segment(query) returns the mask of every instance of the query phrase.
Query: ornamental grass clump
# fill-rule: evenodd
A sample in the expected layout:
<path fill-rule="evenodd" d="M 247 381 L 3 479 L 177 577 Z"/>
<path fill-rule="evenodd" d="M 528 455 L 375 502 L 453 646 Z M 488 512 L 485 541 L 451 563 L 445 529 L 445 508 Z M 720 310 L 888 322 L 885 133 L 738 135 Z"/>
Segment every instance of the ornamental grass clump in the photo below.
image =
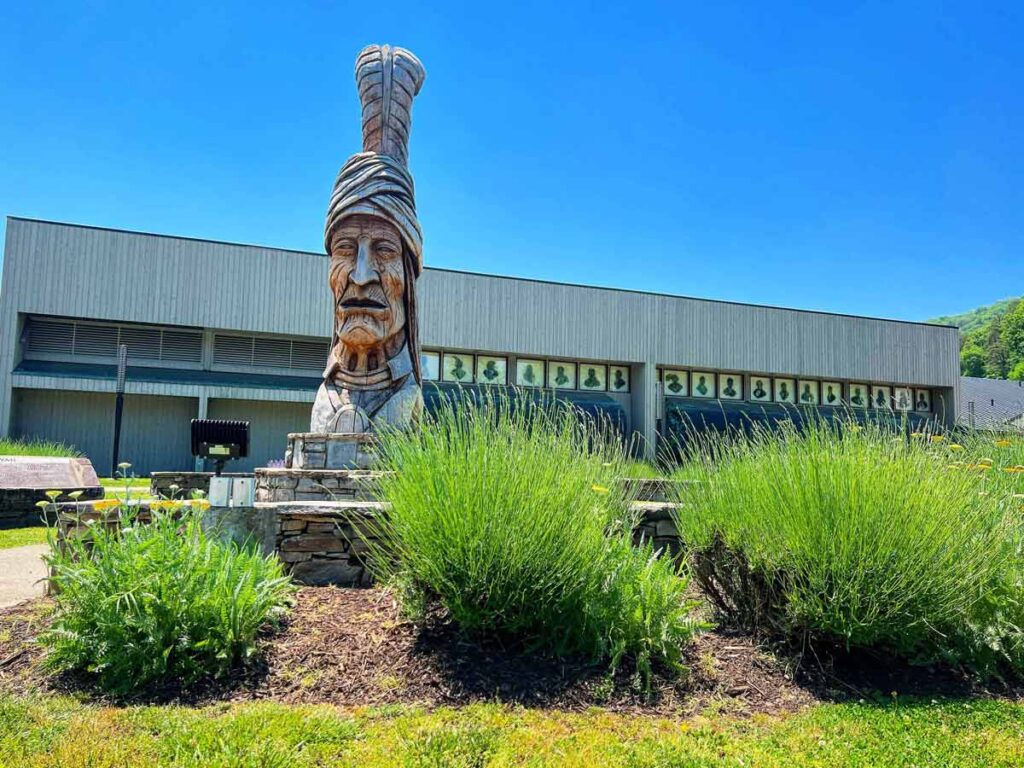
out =
<path fill-rule="evenodd" d="M 753 428 L 748 435 L 709 435 L 691 447 L 689 461 L 680 474 L 698 482 L 682 486 L 681 497 L 687 508 L 677 521 L 699 584 L 726 619 L 749 629 L 804 643 L 808 641 L 879 650 L 912 660 L 945 660 L 988 672 L 1007 665 L 1024 668 L 1021 642 L 1021 516 L 986 485 L 984 472 L 965 471 L 950 462 L 947 437 L 894 432 L 891 426 L 810 420 L 801 427 Z"/>
<path fill-rule="evenodd" d="M 634 522 L 621 479 L 624 459 L 621 445 L 595 422 L 568 405 L 484 395 L 477 405 L 443 403 L 416 431 L 384 433 L 380 450 L 384 468 L 394 470 L 381 481 L 380 492 L 392 507 L 371 532 L 381 543 L 373 546 L 373 564 L 381 578 L 399 586 L 406 605 L 414 610 L 435 602 L 468 634 L 499 639 L 516 647 L 562 654 L 585 654 L 617 666 L 624 658 L 632 660 L 646 682 L 656 661 L 678 666 L 683 648 L 699 627 L 686 596 L 688 577 L 648 544 L 637 549 L 631 545 Z"/>
<path fill-rule="evenodd" d="M 198 512 L 176 507 L 152 512 L 152 523 L 140 524 L 124 509 L 120 529 L 93 524 L 85 536 L 73 537 L 57 545 L 51 532 L 50 579 L 56 605 L 52 626 L 40 639 L 49 650 L 47 661 L 52 669 L 81 671 L 94 676 L 101 688 L 118 694 L 154 686 L 189 684 L 205 678 L 223 675 L 245 662 L 256 652 L 258 631 L 283 616 L 293 591 L 278 559 L 261 555 L 258 550 L 218 540 L 201 529 Z"/>

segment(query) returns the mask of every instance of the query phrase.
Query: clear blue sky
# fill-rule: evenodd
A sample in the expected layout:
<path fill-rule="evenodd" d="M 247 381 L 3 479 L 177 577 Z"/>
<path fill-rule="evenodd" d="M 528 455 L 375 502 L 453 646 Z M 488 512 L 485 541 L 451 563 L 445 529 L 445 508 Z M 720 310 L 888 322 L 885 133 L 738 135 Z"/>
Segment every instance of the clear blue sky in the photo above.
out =
<path fill-rule="evenodd" d="M 1024 291 L 1024 12 L 1021 3 L 666 3 L 660 6 L 559 3 L 381 3 L 5 3 L 0 11 L 0 213 L 319 251 L 326 202 L 338 166 L 359 147 L 359 112 L 352 74 L 354 56 L 365 43 L 388 42 L 409 47 L 423 60 L 429 76 L 415 106 L 411 156 L 428 265 L 912 320 L 965 309 Z"/>

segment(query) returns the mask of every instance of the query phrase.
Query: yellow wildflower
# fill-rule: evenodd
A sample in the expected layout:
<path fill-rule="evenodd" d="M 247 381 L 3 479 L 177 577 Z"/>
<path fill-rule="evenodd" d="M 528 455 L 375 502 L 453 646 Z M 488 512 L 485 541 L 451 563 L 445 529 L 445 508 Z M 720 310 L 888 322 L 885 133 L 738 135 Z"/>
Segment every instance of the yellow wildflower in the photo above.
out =
<path fill-rule="evenodd" d="M 1005 439 L 995 440 L 995 445 L 998 447 L 1008 447 L 1012 446 L 1012 441 Z"/>
<path fill-rule="evenodd" d="M 950 450 L 955 451 L 960 451 L 964 450 L 964 448 L 961 444 L 951 443 L 948 447 Z"/>
<path fill-rule="evenodd" d="M 601 494 L 605 494 L 609 493 L 609 489 L 603 485 L 594 484 L 591 489 L 596 492 Z"/>
<path fill-rule="evenodd" d="M 924 434 L 920 432 L 914 432 L 909 435 L 913 438 L 923 438 Z"/>
<path fill-rule="evenodd" d="M 944 441 L 945 440 L 944 436 L 940 435 L 932 435 L 930 439 L 934 443 L 940 443 Z"/>
<path fill-rule="evenodd" d="M 991 466 L 994 463 L 992 459 L 986 458 L 980 458 L 982 459 L 978 459 L 978 464 L 981 465 L 987 465 Z"/>

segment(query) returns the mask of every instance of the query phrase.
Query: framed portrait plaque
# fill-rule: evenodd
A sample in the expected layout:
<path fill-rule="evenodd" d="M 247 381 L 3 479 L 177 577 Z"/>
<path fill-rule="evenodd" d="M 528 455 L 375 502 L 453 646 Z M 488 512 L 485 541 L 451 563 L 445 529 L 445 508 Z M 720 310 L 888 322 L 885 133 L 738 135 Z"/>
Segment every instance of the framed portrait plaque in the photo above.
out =
<path fill-rule="evenodd" d="M 894 406 L 897 411 L 906 412 L 912 410 L 914 405 L 913 392 L 911 388 L 898 386 L 893 389 Z"/>
<path fill-rule="evenodd" d="M 526 358 L 518 358 L 516 361 L 516 386 L 525 387 L 540 387 L 544 386 L 545 380 L 545 364 L 543 360 Z"/>
<path fill-rule="evenodd" d="M 445 352 L 443 355 L 443 381 L 448 382 L 465 384 L 469 384 L 473 382 L 473 363 L 474 357 L 470 354 Z"/>
<path fill-rule="evenodd" d="M 570 390 L 576 388 L 576 373 L 577 369 L 575 363 L 560 361 L 549 361 L 547 367 L 547 381 L 548 387 L 555 389 Z"/>
<path fill-rule="evenodd" d="M 819 402 L 819 382 L 811 380 L 799 380 L 797 385 L 798 389 L 798 402 L 802 405 L 817 405 Z"/>
<path fill-rule="evenodd" d="M 931 391 L 927 389 L 917 389 L 915 392 L 915 403 L 914 410 L 920 412 L 929 412 L 932 410 L 931 401 Z"/>
<path fill-rule="evenodd" d="M 695 371 L 691 373 L 691 397 L 700 398 L 715 398 L 716 394 L 715 389 L 715 374 L 704 371 Z"/>
<path fill-rule="evenodd" d="M 796 404 L 796 380 L 789 378 L 775 378 L 773 382 L 774 386 L 773 393 L 773 400 L 778 403 Z"/>
<path fill-rule="evenodd" d="M 825 381 L 821 383 L 821 404 L 828 406 L 840 406 L 843 402 L 843 389 L 841 383 L 832 381 Z"/>
<path fill-rule="evenodd" d="M 476 382 L 482 384 L 498 384 L 503 385 L 507 384 L 507 358 L 503 357 L 478 355 L 476 359 Z"/>
<path fill-rule="evenodd" d="M 871 386 L 871 404 L 874 409 L 891 410 L 891 387 L 887 386 Z"/>
<path fill-rule="evenodd" d="M 771 383 L 771 377 L 754 374 L 747 377 L 747 395 L 749 400 L 755 402 L 770 402 L 772 398 Z"/>
<path fill-rule="evenodd" d="M 867 385 L 858 383 L 850 383 L 848 387 L 847 401 L 851 406 L 865 408 L 869 406 L 869 397 Z"/>
<path fill-rule="evenodd" d="M 627 366 L 619 366 L 613 365 L 609 367 L 609 376 L 608 387 L 609 391 L 619 393 L 630 393 L 630 368 Z"/>
<path fill-rule="evenodd" d="M 579 363 L 579 389 L 587 391 L 605 391 L 607 380 L 607 367 L 603 365 L 587 363 Z"/>
<path fill-rule="evenodd" d="M 681 370 L 664 370 L 662 377 L 665 396 L 688 396 L 689 392 L 688 383 L 688 372 Z"/>
<path fill-rule="evenodd" d="M 718 390 L 720 399 L 733 400 L 739 400 L 743 398 L 742 381 L 742 375 L 734 373 L 720 373 L 718 376 Z"/>
<path fill-rule="evenodd" d="M 423 351 L 420 356 L 420 362 L 422 378 L 426 381 L 438 381 L 440 378 L 440 356 L 438 352 Z"/>

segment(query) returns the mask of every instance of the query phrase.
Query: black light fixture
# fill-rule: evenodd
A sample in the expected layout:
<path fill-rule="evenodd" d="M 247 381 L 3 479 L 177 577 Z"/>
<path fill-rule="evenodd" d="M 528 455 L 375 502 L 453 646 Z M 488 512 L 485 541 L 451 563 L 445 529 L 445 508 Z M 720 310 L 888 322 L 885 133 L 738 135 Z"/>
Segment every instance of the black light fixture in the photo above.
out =
<path fill-rule="evenodd" d="M 220 476 L 226 460 L 248 457 L 249 443 L 249 422 L 245 421 L 202 419 L 192 419 L 191 424 L 191 443 L 193 456 L 208 459 L 213 459 L 215 463 L 215 475 Z"/>

